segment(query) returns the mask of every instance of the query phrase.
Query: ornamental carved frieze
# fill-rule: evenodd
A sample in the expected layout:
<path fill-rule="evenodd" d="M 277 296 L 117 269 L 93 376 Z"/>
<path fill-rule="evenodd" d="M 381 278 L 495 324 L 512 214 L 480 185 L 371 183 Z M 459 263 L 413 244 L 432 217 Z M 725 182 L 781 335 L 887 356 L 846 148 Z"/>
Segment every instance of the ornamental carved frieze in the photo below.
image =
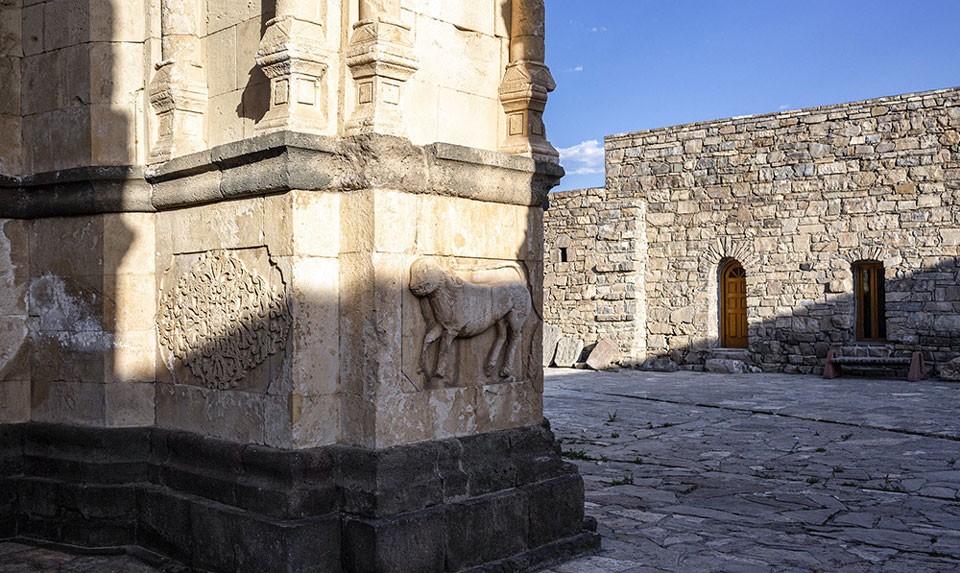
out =
<path fill-rule="evenodd" d="M 183 273 L 172 288 L 165 289 L 161 296 L 158 316 L 160 343 L 187 368 L 196 380 L 209 388 L 224 389 L 236 388 L 249 372 L 285 348 L 287 335 L 291 321 L 289 308 L 283 289 L 273 285 L 261 275 L 250 270 L 239 257 L 229 251 L 218 250 L 203 254 L 190 269 Z"/>

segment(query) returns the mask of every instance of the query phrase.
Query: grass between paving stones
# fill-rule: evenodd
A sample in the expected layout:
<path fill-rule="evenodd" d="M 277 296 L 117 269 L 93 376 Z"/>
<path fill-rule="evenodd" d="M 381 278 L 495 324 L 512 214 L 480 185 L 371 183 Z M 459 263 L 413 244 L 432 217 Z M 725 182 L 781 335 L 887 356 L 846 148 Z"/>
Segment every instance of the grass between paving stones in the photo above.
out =
<path fill-rule="evenodd" d="M 611 486 L 630 485 L 634 485 L 634 477 L 632 472 L 627 472 L 622 479 L 615 479 L 609 482 L 600 482 Z"/>

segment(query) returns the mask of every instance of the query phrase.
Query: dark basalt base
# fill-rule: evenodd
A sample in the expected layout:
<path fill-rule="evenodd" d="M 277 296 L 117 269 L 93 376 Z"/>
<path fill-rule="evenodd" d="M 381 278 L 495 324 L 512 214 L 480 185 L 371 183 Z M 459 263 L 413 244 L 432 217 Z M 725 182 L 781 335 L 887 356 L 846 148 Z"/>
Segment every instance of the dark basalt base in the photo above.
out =
<path fill-rule="evenodd" d="M 159 429 L 103 429 L 35 423 L 0 426 L 0 538 L 25 538 L 88 547 L 137 546 L 176 560 L 202 572 L 505 572 L 523 571 L 599 549 L 599 536 L 584 527 L 582 481 L 575 467 L 563 462 L 548 426 L 522 428 L 468 437 L 421 443 L 376 451 L 337 446 L 301 451 L 287 451 L 207 439 L 193 434 Z"/>

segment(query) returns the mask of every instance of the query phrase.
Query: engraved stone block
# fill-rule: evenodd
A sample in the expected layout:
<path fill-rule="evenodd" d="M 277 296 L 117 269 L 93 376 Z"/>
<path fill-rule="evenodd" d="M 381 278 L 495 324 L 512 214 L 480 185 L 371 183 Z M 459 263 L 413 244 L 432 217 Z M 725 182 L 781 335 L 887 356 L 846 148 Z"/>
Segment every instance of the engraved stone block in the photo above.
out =
<path fill-rule="evenodd" d="M 176 260 L 165 278 L 158 313 L 160 343 L 169 352 L 165 362 L 177 381 L 217 389 L 239 388 L 264 391 L 270 380 L 269 376 L 255 384 L 246 381 L 248 374 L 285 348 L 291 319 L 282 279 L 262 248 L 238 251 L 219 250 L 203 253 L 188 263 L 183 256 Z"/>
<path fill-rule="evenodd" d="M 568 337 L 562 337 L 558 342 L 554 361 L 557 367 L 573 367 L 578 361 L 583 349 L 584 345 L 582 340 Z"/>
<path fill-rule="evenodd" d="M 483 367 L 483 374 L 503 382 L 515 381 L 518 371 L 517 359 L 523 337 L 523 328 L 532 310 L 532 301 L 525 275 L 520 267 L 514 263 L 505 263 L 498 267 L 486 269 L 477 268 L 463 269 L 459 274 L 446 269 L 432 259 L 420 258 L 413 263 L 410 270 L 410 291 L 421 300 L 421 308 L 426 326 L 421 345 L 418 369 L 432 385 L 442 387 L 454 386 L 456 353 L 455 340 L 473 338 L 489 331 L 495 331 L 496 335 L 488 349 Z"/>
<path fill-rule="evenodd" d="M 939 366 L 940 377 L 942 380 L 953 381 L 960 381 L 960 358 L 956 358 Z"/>

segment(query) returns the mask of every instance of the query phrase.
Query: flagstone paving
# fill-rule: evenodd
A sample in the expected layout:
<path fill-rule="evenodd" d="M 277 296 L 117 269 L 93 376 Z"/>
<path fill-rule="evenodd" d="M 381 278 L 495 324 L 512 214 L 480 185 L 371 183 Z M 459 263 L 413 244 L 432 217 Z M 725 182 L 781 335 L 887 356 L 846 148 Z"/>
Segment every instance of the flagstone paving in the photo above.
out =
<path fill-rule="evenodd" d="M 848 572 L 911 573 L 960 571 L 960 385 L 931 381 L 910 384 L 904 381 L 843 378 L 828 381 L 809 376 L 763 374 L 647 373 L 627 370 L 611 373 L 550 369 L 545 379 L 545 409 L 567 458 L 579 466 L 586 484 L 587 514 L 596 518 L 604 541 L 601 553 L 549 568 L 543 573 L 752 572 Z M 10 543 L 0 543 L 0 571 L 17 573 L 52 572 L 75 573 L 157 573 L 130 556 L 77 556 Z"/>
<path fill-rule="evenodd" d="M 547 573 L 625 572 L 774 572 L 785 571 L 900 572 L 960 572 L 960 385 L 931 381 L 910 384 L 904 381 L 845 378 L 830 380 L 798 375 L 617 372 L 597 373 L 548 369 L 545 384 L 545 409 L 567 458 L 578 465 L 586 483 L 587 514 L 597 518 L 604 543 L 602 553 L 548 569 Z"/>

